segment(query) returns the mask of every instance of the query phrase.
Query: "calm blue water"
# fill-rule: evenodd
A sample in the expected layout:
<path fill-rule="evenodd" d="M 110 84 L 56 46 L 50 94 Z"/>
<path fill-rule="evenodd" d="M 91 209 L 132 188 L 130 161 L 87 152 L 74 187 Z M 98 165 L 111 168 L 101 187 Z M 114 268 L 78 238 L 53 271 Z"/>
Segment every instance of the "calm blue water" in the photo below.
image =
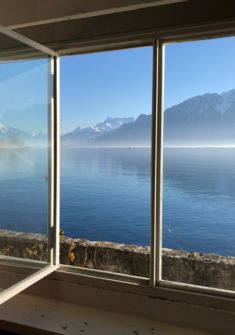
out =
<path fill-rule="evenodd" d="M 34 232 L 47 233 L 48 212 L 48 184 L 47 180 L 48 170 L 48 155 L 46 149 L 13 149 L 5 150 L 0 148 L 0 228 L 26 232 Z"/>
<path fill-rule="evenodd" d="M 61 168 L 61 221 L 62 227 L 67 235 L 78 236 L 94 240 L 101 240 L 125 243 L 142 244 L 149 244 L 150 224 L 150 149 L 71 149 L 62 151 L 61 156 L 62 165 Z"/>
<path fill-rule="evenodd" d="M 62 149 L 61 157 L 61 225 L 66 235 L 94 240 L 101 240 L 144 245 L 149 245 L 150 225 L 150 149 Z M 235 149 L 164 149 L 164 176 L 163 237 L 163 247 L 182 249 L 190 251 L 211 252 L 227 255 L 235 255 Z M 45 233 L 47 229 L 47 152 L 43 149 L 0 150 L 0 227 L 13 230 Z"/>
<path fill-rule="evenodd" d="M 206 252 L 210 252 L 228 255 L 235 255 L 235 149 L 219 149 L 165 149 L 164 188 L 163 225 L 164 223 L 163 245 L 167 247 L 192 251 Z"/>

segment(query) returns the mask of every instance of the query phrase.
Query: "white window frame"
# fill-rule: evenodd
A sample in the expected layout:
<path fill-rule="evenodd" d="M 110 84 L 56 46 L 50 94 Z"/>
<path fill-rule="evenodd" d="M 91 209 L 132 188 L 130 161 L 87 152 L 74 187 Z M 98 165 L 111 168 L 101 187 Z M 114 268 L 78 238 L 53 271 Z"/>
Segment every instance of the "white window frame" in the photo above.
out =
<path fill-rule="evenodd" d="M 152 60 L 153 58 L 152 69 L 152 123 L 151 146 L 151 212 L 150 261 L 150 274 L 149 278 L 133 276 L 124 274 L 72 266 L 60 264 L 60 271 L 72 274 L 77 274 L 91 276 L 95 278 L 103 278 L 123 282 L 137 284 L 143 286 L 150 286 L 153 290 L 161 285 L 162 243 L 162 188 L 161 184 L 162 178 L 162 148 L 163 116 L 162 118 L 163 102 L 164 62 L 164 42 L 154 37 L 148 37 L 137 40 L 133 38 L 129 41 L 107 44 L 100 43 L 95 46 L 87 46 L 79 48 L 76 47 L 68 50 L 67 49 L 58 51 L 61 56 L 85 54 L 130 48 L 145 46 L 152 47 L 153 51 Z"/>
<path fill-rule="evenodd" d="M 139 294 L 150 297 L 154 297 L 192 303 L 192 297 L 195 303 L 207 306 L 221 307 L 221 303 L 228 309 L 233 309 L 235 292 L 221 289 L 204 287 L 193 285 L 162 280 L 161 274 L 162 224 L 162 157 L 163 117 L 164 69 L 164 44 L 173 42 L 190 41 L 215 37 L 235 36 L 235 25 L 208 24 L 200 27 L 187 27 L 179 29 L 169 29 L 164 31 L 142 32 L 135 34 L 128 34 L 120 37 L 106 38 L 69 44 L 65 45 L 56 52 L 16 33 L 0 26 L 0 32 L 5 34 L 52 56 L 54 83 L 54 99 L 52 103 L 51 136 L 51 142 L 53 149 L 51 153 L 51 213 L 52 231 L 51 240 L 52 244 L 51 262 L 47 269 L 21 282 L 10 288 L 6 294 L 5 299 L 15 295 L 52 272 L 62 280 L 94 285 L 99 287 L 118 290 L 125 292 Z M 150 266 L 150 278 L 145 278 L 71 266 L 59 264 L 59 214 L 60 208 L 59 204 L 60 172 L 60 129 L 59 106 L 59 57 L 74 54 L 79 54 L 102 51 L 115 50 L 126 48 L 153 45 L 153 73 L 152 130 L 152 146 L 151 211 L 151 243 Z M 30 265 L 35 266 L 35 262 L 28 261 Z M 27 262 L 25 259 L 20 262 Z M 19 264 L 18 260 L 15 265 Z"/>
<path fill-rule="evenodd" d="M 50 110 L 48 114 L 49 136 L 48 140 L 50 146 L 48 163 L 49 181 L 49 186 L 48 190 L 49 196 L 48 235 L 48 243 L 47 247 L 48 258 L 46 263 L 30 260 L 21 259 L 5 256 L 1 257 L 3 269 L 6 266 L 22 266 L 22 267 L 31 265 L 37 272 L 31 274 L 24 279 L 4 290 L 0 294 L 0 305 L 32 285 L 53 272 L 59 268 L 59 185 L 59 171 L 57 168 L 58 164 L 59 140 L 59 136 L 57 124 L 59 124 L 59 61 L 58 54 L 54 51 L 44 46 L 21 35 L 2 26 L 0 26 L 0 33 L 20 42 L 24 45 L 30 46 L 33 50 L 37 50 L 50 57 L 50 68 L 47 75 L 52 75 L 50 79 L 53 83 L 53 91 L 50 98 Z"/>
<path fill-rule="evenodd" d="M 60 269 L 56 272 L 72 275 L 76 275 L 80 276 L 79 282 L 98 283 L 98 286 L 109 288 L 116 287 L 115 282 L 118 281 L 119 289 L 124 291 L 138 293 L 154 297 L 159 296 L 163 297 L 168 296 L 169 290 L 174 292 L 173 296 L 177 296 L 179 300 L 187 301 L 188 297 L 199 293 L 206 296 L 207 303 L 218 307 L 217 300 L 225 297 L 235 299 L 235 291 L 164 280 L 162 278 L 162 211 L 163 151 L 163 128 L 164 63 L 164 49 L 166 44 L 187 41 L 205 40 L 211 38 L 235 36 L 235 26 L 224 27 L 219 25 L 204 26 L 200 29 L 196 27 L 191 29 L 187 28 L 166 31 L 135 34 L 127 36 L 101 40 L 97 41 L 88 41 L 66 46 L 62 49 L 58 50 L 59 56 L 86 54 L 102 51 L 118 50 L 126 48 L 132 48 L 140 46 L 153 46 L 153 77 L 152 88 L 153 92 L 152 101 L 152 129 L 151 196 L 151 241 L 150 264 L 150 278 L 137 277 L 123 274 L 60 264 Z"/>

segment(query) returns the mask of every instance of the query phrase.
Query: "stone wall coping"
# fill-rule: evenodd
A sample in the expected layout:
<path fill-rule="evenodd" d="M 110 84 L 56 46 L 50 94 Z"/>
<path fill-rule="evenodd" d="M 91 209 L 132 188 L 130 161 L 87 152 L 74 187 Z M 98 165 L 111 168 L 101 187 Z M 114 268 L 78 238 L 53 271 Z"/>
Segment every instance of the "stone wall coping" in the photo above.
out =
<path fill-rule="evenodd" d="M 106 241 L 93 241 L 85 239 L 79 238 L 74 238 L 62 235 L 62 243 L 69 244 L 74 243 L 84 247 L 91 247 L 96 248 L 98 247 L 103 248 L 123 251 L 136 253 L 141 254 L 150 254 L 150 246 L 144 246 L 132 245 L 121 243 L 117 243 Z M 235 256 L 227 256 L 211 253 L 189 252 L 183 250 L 164 248 L 163 247 L 162 252 L 163 256 L 167 256 L 173 258 L 180 258 L 193 260 L 198 261 L 218 263 L 223 263 L 229 265 L 235 265 Z M 47 242 L 47 236 L 43 234 L 37 233 L 32 233 L 18 232 L 4 229 L 0 229 L 0 239 L 6 238 L 7 239 L 15 239 L 23 241 L 34 242 Z"/>

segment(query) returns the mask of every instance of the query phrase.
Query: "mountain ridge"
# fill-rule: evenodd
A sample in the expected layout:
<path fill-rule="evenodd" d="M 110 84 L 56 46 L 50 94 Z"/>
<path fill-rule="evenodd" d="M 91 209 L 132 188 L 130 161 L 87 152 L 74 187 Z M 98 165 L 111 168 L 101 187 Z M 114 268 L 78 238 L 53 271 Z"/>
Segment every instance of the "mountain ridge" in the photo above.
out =
<path fill-rule="evenodd" d="M 189 98 L 182 102 L 165 110 L 164 115 L 164 145 L 169 146 L 208 146 L 235 145 L 235 89 L 221 93 L 208 93 Z M 74 147 L 99 146 L 150 146 L 151 142 L 151 115 L 141 114 L 135 119 L 130 117 L 124 118 L 113 118 L 109 117 L 92 127 L 87 127 L 83 128 L 79 127 L 68 133 L 61 136 L 61 142 L 62 146 L 76 146 Z M 36 143 L 47 143 L 47 136 L 41 133 L 29 133 L 9 126 L 4 123 L 0 123 L 0 144 L 5 145 L 8 141 L 14 143 L 36 145 Z"/>
<path fill-rule="evenodd" d="M 125 118 L 121 118 L 115 117 L 116 118 L 107 117 L 103 122 L 99 123 L 92 127 L 87 127 L 83 128 L 79 127 L 75 128 L 73 131 L 63 135 L 61 138 L 63 145 L 73 146 L 78 144 L 79 142 L 79 145 L 92 145 L 97 138 L 103 135 L 114 131 L 126 124 L 134 122 L 134 118 L 129 117 Z"/>
<path fill-rule="evenodd" d="M 168 145 L 176 145 L 180 146 L 186 143 L 192 145 L 206 145 L 235 144 L 235 89 L 220 94 L 216 93 L 208 93 L 190 98 L 177 105 L 171 107 L 166 110 L 164 114 L 164 142 Z"/>

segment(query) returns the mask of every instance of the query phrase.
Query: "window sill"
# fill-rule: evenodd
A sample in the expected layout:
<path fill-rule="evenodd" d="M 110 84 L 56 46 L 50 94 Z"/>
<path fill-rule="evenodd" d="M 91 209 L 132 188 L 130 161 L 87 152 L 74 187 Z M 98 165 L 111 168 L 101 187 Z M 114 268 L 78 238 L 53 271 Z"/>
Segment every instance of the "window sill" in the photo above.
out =
<path fill-rule="evenodd" d="M 25 291 L 28 297 L 38 296 L 42 299 L 50 298 L 64 303 L 102 310 L 107 310 L 114 313 L 119 313 L 132 314 L 141 318 L 145 318 L 160 322 L 178 325 L 178 326 L 198 329 L 209 332 L 224 335 L 234 334 L 235 320 L 235 299 L 199 293 L 172 288 L 160 287 L 152 288 L 147 285 L 95 277 L 84 272 L 73 273 L 74 267 L 62 266 L 59 270 L 48 276 Z M 11 268 L 9 265 L 3 274 L 6 282 L 16 279 L 19 280 L 24 277 L 26 269 L 21 267 L 15 266 Z M 1 312 L 8 304 L 1 305 L 0 318 L 4 320 L 1 316 Z M 17 297 L 9 301 L 9 303 L 16 301 Z M 213 320 L 213 322 L 208 322 L 208 320 Z"/>
<path fill-rule="evenodd" d="M 36 334 L 76 334 L 105 335 L 132 334 L 136 335 L 140 334 L 169 335 L 208 335 L 213 333 L 204 332 L 163 323 L 157 321 L 119 313 L 110 312 L 98 309 L 81 306 L 63 302 L 58 302 L 57 300 L 25 294 L 21 294 L 2 306 L 0 313 L 1 325 L 2 329 L 20 332 L 23 334 L 30 334 L 30 332 Z"/>

